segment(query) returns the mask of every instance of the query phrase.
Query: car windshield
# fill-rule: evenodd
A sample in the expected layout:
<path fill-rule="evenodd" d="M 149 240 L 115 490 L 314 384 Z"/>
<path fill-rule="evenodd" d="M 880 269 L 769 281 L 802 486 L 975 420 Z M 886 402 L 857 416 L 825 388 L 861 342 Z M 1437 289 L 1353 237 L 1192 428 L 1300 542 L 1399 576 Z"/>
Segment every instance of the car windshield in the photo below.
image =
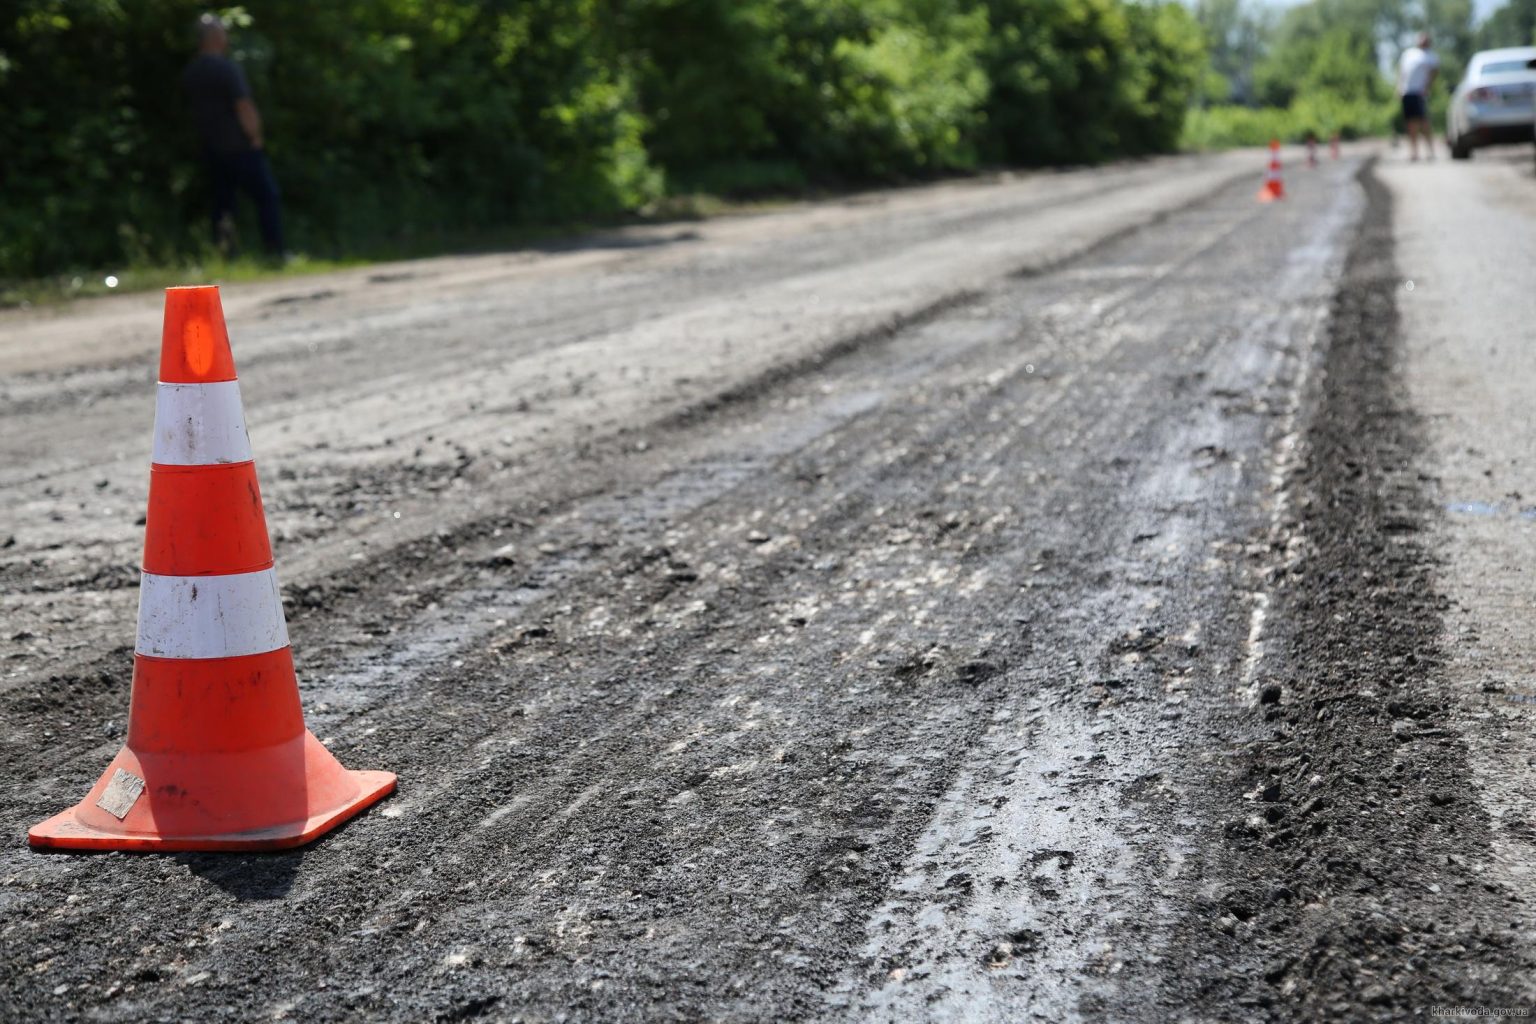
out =
<path fill-rule="evenodd" d="M 1501 61 L 1484 64 L 1480 69 L 1480 74 L 1486 75 L 1491 74 L 1500 74 L 1530 71 L 1530 64 L 1525 60 L 1513 60 L 1511 61 Z"/>

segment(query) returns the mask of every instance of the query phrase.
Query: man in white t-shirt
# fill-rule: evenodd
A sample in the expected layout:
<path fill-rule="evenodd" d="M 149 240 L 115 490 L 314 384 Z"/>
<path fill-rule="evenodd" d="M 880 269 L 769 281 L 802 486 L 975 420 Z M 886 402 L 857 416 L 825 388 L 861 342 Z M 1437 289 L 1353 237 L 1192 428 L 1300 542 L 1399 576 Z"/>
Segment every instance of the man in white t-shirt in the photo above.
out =
<path fill-rule="evenodd" d="M 1422 133 L 1429 159 L 1433 159 L 1433 133 L 1429 121 L 1428 104 L 1429 90 L 1438 73 L 1439 59 L 1431 48 L 1431 37 L 1427 32 L 1420 35 L 1416 45 L 1407 49 L 1402 55 L 1399 66 L 1398 85 L 1402 113 L 1409 140 L 1410 160 L 1418 160 L 1418 138 Z"/>

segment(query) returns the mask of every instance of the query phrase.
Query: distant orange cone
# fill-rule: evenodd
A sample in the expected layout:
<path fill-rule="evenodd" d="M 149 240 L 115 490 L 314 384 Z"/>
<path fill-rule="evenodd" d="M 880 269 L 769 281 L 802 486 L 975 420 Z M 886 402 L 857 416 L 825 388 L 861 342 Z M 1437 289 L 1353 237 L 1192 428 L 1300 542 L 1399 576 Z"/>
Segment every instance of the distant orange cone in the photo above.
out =
<path fill-rule="evenodd" d="M 1280 144 L 1278 140 L 1272 140 L 1269 145 L 1270 153 L 1270 160 L 1266 180 L 1257 197 L 1260 202 L 1269 202 L 1283 199 L 1285 195 L 1279 155 L 1280 149 Z"/>
<path fill-rule="evenodd" d="M 391 772 L 345 770 L 305 727 L 252 455 L 217 287 L 167 290 L 130 714 L 126 744 L 82 802 L 31 829 L 29 843 L 40 848 L 144 850 L 269 850 L 304 844 L 388 795 L 397 781 Z"/>

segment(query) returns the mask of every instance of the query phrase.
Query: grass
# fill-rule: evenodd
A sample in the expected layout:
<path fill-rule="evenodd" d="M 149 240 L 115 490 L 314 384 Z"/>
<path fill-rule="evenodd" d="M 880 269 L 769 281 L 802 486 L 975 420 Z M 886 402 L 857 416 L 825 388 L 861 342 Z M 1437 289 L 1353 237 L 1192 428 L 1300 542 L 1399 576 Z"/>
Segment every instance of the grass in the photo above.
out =
<path fill-rule="evenodd" d="M 1288 143 L 1302 143 L 1309 134 L 1324 144 L 1336 132 L 1345 140 L 1389 134 L 1392 128 L 1394 107 L 1389 103 L 1345 102 L 1324 97 L 1312 98 L 1303 97 L 1287 108 L 1251 108 L 1233 105 L 1224 105 L 1190 109 L 1186 119 L 1181 144 L 1184 150 L 1200 151 L 1263 145 L 1273 138 Z"/>
<path fill-rule="evenodd" d="M 447 255 L 513 251 L 578 236 L 585 233 L 631 225 L 697 221 L 731 213 L 757 212 L 782 206 L 787 199 L 731 200 L 700 192 L 665 196 L 633 214 L 602 220 L 499 227 L 465 232 L 444 232 L 406 242 L 380 245 L 348 257 L 327 258 L 299 255 L 280 265 L 255 257 L 227 260 L 214 256 L 177 263 L 132 265 L 124 268 L 99 268 L 30 279 L 0 281 L 0 308 L 25 308 L 194 283 L 231 284 L 293 278 L 401 260 Z"/>
<path fill-rule="evenodd" d="M 142 291 L 195 283 L 242 283 L 323 273 L 346 268 L 367 265 L 372 261 L 365 259 L 331 260 L 299 256 L 280 266 L 267 261 L 249 258 L 233 260 L 213 259 L 177 265 L 154 265 L 68 274 L 11 282 L 0 282 L 0 308 L 25 308 L 117 293 Z"/>

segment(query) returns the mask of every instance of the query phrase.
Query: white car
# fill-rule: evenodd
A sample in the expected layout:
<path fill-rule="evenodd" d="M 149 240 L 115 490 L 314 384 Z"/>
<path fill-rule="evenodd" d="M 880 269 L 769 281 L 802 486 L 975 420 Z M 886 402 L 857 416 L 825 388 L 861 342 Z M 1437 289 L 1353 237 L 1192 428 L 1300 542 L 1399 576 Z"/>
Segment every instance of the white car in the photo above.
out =
<path fill-rule="evenodd" d="M 1536 59 L 1536 47 L 1527 46 L 1483 51 L 1471 57 L 1465 76 L 1453 94 L 1446 115 L 1446 140 L 1454 159 L 1468 159 L 1474 149 L 1493 144 L 1529 142 L 1536 136 L 1536 70 L 1531 65 Z"/>

